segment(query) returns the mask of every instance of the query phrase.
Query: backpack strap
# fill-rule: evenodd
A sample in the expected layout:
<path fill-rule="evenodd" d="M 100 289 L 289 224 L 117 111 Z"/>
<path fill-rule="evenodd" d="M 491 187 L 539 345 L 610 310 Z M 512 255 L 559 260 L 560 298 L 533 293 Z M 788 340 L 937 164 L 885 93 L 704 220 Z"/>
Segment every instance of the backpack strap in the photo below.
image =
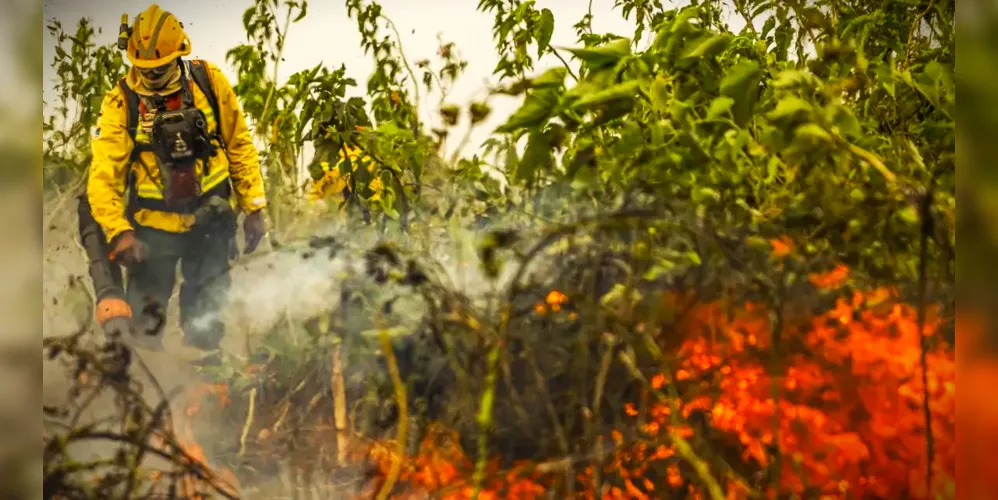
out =
<path fill-rule="evenodd" d="M 228 158 L 228 153 L 226 144 L 221 131 L 222 118 L 216 94 L 212 85 L 207 66 L 204 60 L 197 59 L 193 59 L 188 61 L 189 76 L 199 88 L 205 96 L 212 110 L 216 124 L 214 136 L 218 143 L 222 153 Z M 227 197 L 231 196 L 232 190 L 232 182 L 230 177 L 219 188 L 224 191 L 223 197 Z"/>
<path fill-rule="evenodd" d="M 125 77 L 119 81 L 119 86 L 123 94 L 125 100 L 127 117 L 126 124 L 128 133 L 133 142 L 133 146 L 130 156 L 130 164 L 140 160 L 140 153 L 144 148 L 138 147 L 139 145 L 134 143 L 137 133 L 139 118 L 139 96 L 127 85 Z M 136 207 L 137 194 L 135 186 L 135 174 L 129 169 L 127 176 L 126 185 L 128 192 L 128 198 L 126 202 L 126 217 L 131 224 L 135 225 L 134 214 Z"/>
<path fill-rule="evenodd" d="M 137 93 L 127 85 L 125 78 L 121 78 L 119 84 L 125 100 L 127 113 L 127 128 L 130 138 L 134 141 L 137 134 L 138 123 L 139 119 L 139 97 Z"/>
<path fill-rule="evenodd" d="M 217 99 L 208 72 L 207 67 L 203 60 L 195 59 L 189 61 L 189 65 L 190 77 L 205 95 L 214 114 L 216 125 L 215 135 L 223 151 L 227 149 L 222 137 L 221 130 L 221 119 L 220 110 Z"/>

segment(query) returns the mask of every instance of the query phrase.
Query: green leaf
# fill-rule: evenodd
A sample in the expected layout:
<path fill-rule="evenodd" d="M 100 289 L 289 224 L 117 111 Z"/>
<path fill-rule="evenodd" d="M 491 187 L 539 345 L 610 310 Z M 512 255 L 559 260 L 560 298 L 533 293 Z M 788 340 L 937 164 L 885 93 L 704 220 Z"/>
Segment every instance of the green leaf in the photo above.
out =
<path fill-rule="evenodd" d="M 310 177 L 313 181 L 317 181 L 325 175 L 325 171 L 322 169 L 320 161 L 312 161 L 307 168 Z"/>
<path fill-rule="evenodd" d="M 394 220 L 399 220 L 400 214 L 395 207 L 398 203 L 397 197 L 395 195 L 394 190 L 386 186 L 380 200 L 380 207 L 385 215 Z"/>
<path fill-rule="evenodd" d="M 767 176 L 765 180 L 766 183 L 770 183 L 776 180 L 776 178 L 779 173 L 781 165 L 781 159 L 777 156 L 771 156 L 767 163 Z"/>
<path fill-rule="evenodd" d="M 696 251 L 688 251 L 685 255 L 692 265 L 699 266 L 703 263 L 699 255 Z"/>
<path fill-rule="evenodd" d="M 758 96 L 759 84 L 762 74 L 762 70 L 756 62 L 748 60 L 744 60 L 731 67 L 725 75 L 720 84 L 720 94 L 732 98 L 735 102 L 733 113 L 736 123 L 741 126 L 750 118 Z"/>
<path fill-rule="evenodd" d="M 910 154 L 916 165 L 922 170 L 926 170 L 927 168 L 923 157 L 921 153 L 915 145 L 910 139 L 906 139 L 905 143 Z"/>
<path fill-rule="evenodd" d="M 709 199 L 715 201 L 720 201 L 720 194 L 715 190 L 711 188 L 707 187 L 698 187 L 693 191 L 692 196 L 692 200 L 696 203 L 700 203 L 704 201 Z"/>
<path fill-rule="evenodd" d="M 670 271 L 676 267 L 675 263 L 665 259 L 659 259 L 657 263 L 648 269 L 642 277 L 645 280 L 652 281 L 656 280 L 670 272 Z"/>
<path fill-rule="evenodd" d="M 294 18 L 293 22 L 297 23 L 305 17 L 307 12 L 307 2 L 303 1 L 300 6 L 300 11 L 298 15 Z"/>
<path fill-rule="evenodd" d="M 312 119 L 318 106 L 318 101 L 310 99 L 311 100 L 306 101 L 300 114 L 299 113 L 298 128 L 296 131 L 296 136 L 300 137 L 304 129 Z"/>
<path fill-rule="evenodd" d="M 657 77 L 652 82 L 648 93 L 652 106 L 658 111 L 665 111 L 668 109 L 671 96 L 669 84 L 665 78 L 661 77 Z"/>
<path fill-rule="evenodd" d="M 528 93 L 523 103 L 519 109 L 510 116 L 506 123 L 496 130 L 501 133 L 507 133 L 518 129 L 534 127 L 540 125 L 548 119 L 558 102 L 558 96 L 556 90 L 546 88 Z"/>
<path fill-rule="evenodd" d="M 602 306 L 610 308 L 622 305 L 627 301 L 634 303 L 641 300 L 642 296 L 638 290 L 633 288 L 630 289 L 630 296 L 628 296 L 628 287 L 621 283 L 617 283 L 605 294 L 600 299 L 600 303 Z"/>
<path fill-rule="evenodd" d="M 492 108 L 485 102 L 473 102 L 469 108 L 469 112 L 472 124 L 476 124 L 486 119 L 490 115 Z"/>
<path fill-rule="evenodd" d="M 585 95 L 576 101 L 571 107 L 575 110 L 590 109 L 618 100 L 633 99 L 641 85 L 641 81 L 635 80 L 630 80 L 625 82 L 597 92 Z"/>
<path fill-rule="evenodd" d="M 832 121 L 842 134 L 850 138 L 858 138 L 863 135 L 861 126 L 857 118 L 849 108 L 841 106 L 837 106 L 833 111 L 833 116 Z"/>
<path fill-rule="evenodd" d="M 773 87 L 777 89 L 788 89 L 802 86 L 812 88 L 820 84 L 816 77 L 811 73 L 807 71 L 792 69 L 788 69 L 780 72 L 773 81 Z"/>
<path fill-rule="evenodd" d="M 770 16 L 765 22 L 763 26 L 760 35 L 764 40 L 773 29 L 776 25 L 776 16 Z"/>
<path fill-rule="evenodd" d="M 936 61 L 931 61 L 923 67 L 921 71 L 913 76 L 914 87 L 939 110 L 951 116 L 953 112 L 948 97 L 953 86 L 952 81 L 952 72 Z"/>
<path fill-rule="evenodd" d="M 721 96 L 714 99 L 711 103 L 708 112 L 708 118 L 716 118 L 721 116 L 730 111 L 731 108 L 734 103 L 734 99 L 726 96 Z"/>
<path fill-rule="evenodd" d="M 746 242 L 749 247 L 758 250 L 764 250 L 768 251 L 771 247 L 769 240 L 757 235 L 753 235 L 746 238 Z"/>
<path fill-rule="evenodd" d="M 522 159 L 519 164 L 514 176 L 517 180 L 525 182 L 532 180 L 535 174 L 539 170 L 547 170 L 553 163 L 553 157 L 551 145 L 547 134 L 540 132 L 534 132 L 529 135 L 527 145 Z"/>
<path fill-rule="evenodd" d="M 591 122 L 591 126 L 597 127 L 626 115 L 633 110 L 635 103 L 635 99 L 631 98 L 613 100 L 598 108 L 598 113 L 595 119 Z"/>
<path fill-rule="evenodd" d="M 675 123 L 682 123 L 689 113 L 694 107 L 685 101 L 676 99 L 672 101 L 669 110 L 670 115 Z"/>
<path fill-rule="evenodd" d="M 540 20 L 537 26 L 535 35 L 537 40 L 538 51 L 537 53 L 539 58 L 541 57 L 549 45 L 554 31 L 554 17 L 552 12 L 549 9 L 545 8 L 541 10 Z"/>
<path fill-rule="evenodd" d="M 562 96 L 563 101 L 566 105 L 584 96 L 602 91 L 605 87 L 594 82 L 588 79 L 586 79 L 566 91 Z"/>
<path fill-rule="evenodd" d="M 584 62 L 592 69 L 601 68 L 614 65 L 623 58 L 632 54 L 630 40 L 626 38 L 617 38 L 601 46 L 589 48 L 567 48 L 576 58 Z"/>
<path fill-rule="evenodd" d="M 896 82 L 895 71 L 892 65 L 884 63 L 886 64 L 878 64 L 873 67 L 873 71 L 877 78 L 878 83 L 892 98 L 896 98 Z"/>
<path fill-rule="evenodd" d="M 767 114 L 768 119 L 775 122 L 778 121 L 792 120 L 809 116 L 813 109 L 809 103 L 798 97 L 794 96 L 787 96 L 780 100 L 777 104 L 774 110 Z"/>
<path fill-rule="evenodd" d="M 681 35 L 686 34 L 697 28 L 690 21 L 701 14 L 701 9 L 693 4 L 684 8 L 678 13 L 673 21 L 668 24 L 668 33 Z"/>
<path fill-rule="evenodd" d="M 549 69 L 531 81 L 531 86 L 535 88 L 556 87 L 562 85 L 567 74 L 567 68 L 560 66 Z"/>
<path fill-rule="evenodd" d="M 795 130 L 795 141 L 802 140 L 813 144 L 822 143 L 831 143 L 833 140 L 831 135 L 823 128 L 819 125 L 814 123 L 808 123 L 803 125 L 802 125 Z"/>
<path fill-rule="evenodd" d="M 566 164 L 566 177 L 574 178 L 583 166 L 589 165 L 595 159 L 595 145 L 590 138 L 581 138 L 577 143 L 575 153 Z"/>
<path fill-rule="evenodd" d="M 256 10 L 256 6 L 255 5 L 246 9 L 243 14 L 242 19 L 244 30 L 251 33 L 251 22 Z"/>
<path fill-rule="evenodd" d="M 697 40 L 692 42 L 681 58 L 683 60 L 689 60 L 715 56 L 723 51 L 730 43 L 732 39 L 732 35 L 725 33 L 704 36 Z"/>
<path fill-rule="evenodd" d="M 912 205 L 909 205 L 897 212 L 898 217 L 904 222 L 913 226 L 918 225 L 919 221 L 919 215 L 916 207 Z"/>

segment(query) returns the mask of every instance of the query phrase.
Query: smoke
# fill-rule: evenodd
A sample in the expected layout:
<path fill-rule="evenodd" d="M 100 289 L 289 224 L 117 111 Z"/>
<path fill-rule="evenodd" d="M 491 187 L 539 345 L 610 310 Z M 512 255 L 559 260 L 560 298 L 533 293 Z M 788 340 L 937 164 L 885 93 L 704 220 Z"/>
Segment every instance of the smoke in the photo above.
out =
<path fill-rule="evenodd" d="M 340 295 L 347 284 L 368 283 L 361 288 L 379 299 L 398 298 L 390 324 L 398 335 L 415 331 L 424 311 L 421 299 L 396 286 L 376 286 L 365 274 L 365 252 L 384 241 L 396 247 L 404 258 L 413 258 L 438 281 L 476 301 L 503 287 L 516 265 L 507 265 L 498 281 L 489 280 L 480 267 L 477 248 L 485 234 L 495 227 L 531 230 L 532 223 L 515 214 L 496 215 L 486 227 L 472 225 L 474 213 L 468 212 L 446 219 L 438 216 L 426 217 L 435 224 L 416 221 L 407 235 L 384 235 L 377 227 L 328 217 L 315 216 L 294 221 L 296 226 L 279 249 L 263 248 L 236 261 L 228 274 L 231 279 L 227 307 L 220 312 L 227 326 L 222 348 L 226 353 L 243 359 L 260 348 L 266 334 L 278 331 L 294 344 L 304 342 L 302 324 L 339 306 Z M 84 252 L 76 245 L 76 217 L 51 217 L 52 223 L 46 230 L 44 289 L 45 335 L 66 335 L 81 328 L 91 319 L 92 295 Z M 182 351 L 176 299 L 169 303 L 164 354 L 139 351 L 139 355 L 165 391 L 193 387 L 202 381 L 186 363 L 192 358 Z M 214 431 L 198 439 L 210 462 L 215 464 L 213 450 L 240 433 L 239 422 L 222 422 L 219 415 L 211 415 L 204 406 L 196 419 Z M 57 403 L 64 397 L 68 373 L 61 367 L 46 363 L 44 397 L 48 404 Z M 85 419 L 93 421 L 110 416 L 116 409 L 110 395 L 97 399 Z M 381 369 L 373 355 L 368 359 L 351 359 L 351 371 L 365 373 Z M 113 451 L 111 446 L 93 446 L 74 450 L 80 457 L 104 456 Z M 149 403 L 159 403 L 160 393 L 139 373 Z M 336 241 L 336 251 L 312 241 Z M 362 335 L 364 331 L 347 325 L 347 335 Z M 172 405 L 175 415 L 184 412 L 177 401 Z M 205 315 L 193 321 L 208 321 L 214 318 Z M 549 190 L 541 198 L 557 196 Z M 91 340 L 100 342 L 99 332 Z"/>
<path fill-rule="evenodd" d="M 472 227 L 469 220 L 462 224 L 456 216 L 452 221 L 435 226 L 417 225 L 406 235 L 384 235 L 377 229 L 359 222 L 347 223 L 319 219 L 312 221 L 300 232 L 301 236 L 276 250 L 260 255 L 251 254 L 238 261 L 230 272 L 232 283 L 228 298 L 229 307 L 223 314 L 229 329 L 238 331 L 240 336 L 262 334 L 281 322 L 294 323 L 302 322 L 328 311 L 338 303 L 343 283 L 350 280 L 362 279 L 365 271 L 364 254 L 380 242 L 392 244 L 405 258 L 413 258 L 446 286 L 459 291 L 475 301 L 503 287 L 514 269 L 509 265 L 497 281 L 490 281 L 483 271 L 477 251 L 478 245 L 489 229 Z M 315 248 L 308 241 L 332 240 L 343 247 L 330 253 L 325 247 Z M 406 292 L 389 287 L 380 291 L 373 286 L 370 291 L 380 293 L 386 297 Z M 498 218 L 492 222 L 492 226 L 506 226 L 510 223 Z M 208 322 L 212 317 L 201 317 L 198 321 Z"/>
<path fill-rule="evenodd" d="M 45 200 L 43 211 L 45 222 L 41 261 L 36 257 L 34 261 L 42 264 L 40 282 L 35 278 L 33 286 L 40 285 L 42 302 L 41 329 L 43 338 L 66 336 L 85 329 L 91 330 L 84 338 L 84 344 L 96 346 L 103 342 L 103 334 L 92 324 L 94 303 L 86 256 L 78 241 L 77 220 L 73 192 L 69 192 Z M 182 359 L 168 353 L 140 352 L 137 357 L 152 375 L 151 379 L 140 367 L 133 368 L 132 374 L 141 384 L 144 398 L 153 407 L 161 401 L 160 389 L 166 392 L 192 386 L 198 381 Z M 62 358 L 50 359 L 45 357 L 42 363 L 42 381 L 36 392 L 34 409 L 43 406 L 62 407 L 67 399 L 73 366 L 67 366 Z M 119 411 L 112 391 L 108 390 L 91 401 L 80 420 L 81 425 L 115 418 Z M 90 441 L 70 446 L 69 453 L 79 460 L 111 457 L 119 445 L 109 442 Z M 171 310 L 169 325 L 176 325 L 176 310 Z M 146 465 L 164 465 L 151 457 Z M 184 409 L 174 404 L 171 409 L 176 415 Z M 9 291 L 24 291 L 21 287 L 12 286 L 4 288 Z M 32 348 L 37 351 L 39 340 L 36 336 Z M 24 412 L 33 416 L 33 422 L 38 422 L 37 413 Z M 168 333 L 174 333 L 176 326 L 168 327 Z M 47 432 L 58 432 L 58 428 L 49 428 Z M 40 432 L 28 434 L 36 439 Z"/>
<path fill-rule="evenodd" d="M 250 335 L 264 332 L 281 321 L 296 323 L 306 320 L 328 309 L 334 303 L 339 292 L 338 284 L 342 278 L 357 273 L 359 261 L 342 256 L 330 257 L 321 251 L 310 257 L 307 249 L 296 249 L 292 251 L 272 252 L 243 264 L 237 264 L 230 273 L 232 282 L 228 298 L 229 305 L 224 314 L 228 323 L 227 331 L 237 332 L 241 335 Z M 206 322 L 214 318 L 202 317 L 194 320 Z"/>

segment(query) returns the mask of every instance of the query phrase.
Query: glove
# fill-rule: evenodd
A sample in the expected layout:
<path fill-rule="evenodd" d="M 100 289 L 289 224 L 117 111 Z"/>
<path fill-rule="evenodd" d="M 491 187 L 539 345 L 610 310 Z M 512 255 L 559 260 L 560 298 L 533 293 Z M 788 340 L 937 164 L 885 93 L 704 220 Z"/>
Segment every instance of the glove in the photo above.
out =
<path fill-rule="evenodd" d="M 266 224 L 263 215 L 263 210 L 261 209 L 246 215 L 243 224 L 244 239 L 245 237 L 244 254 L 250 254 L 255 250 L 266 233 Z"/>
<path fill-rule="evenodd" d="M 146 256 L 146 251 L 145 247 L 134 235 L 133 231 L 125 231 L 116 237 L 113 243 L 110 257 L 112 261 L 127 266 L 133 265 L 143 261 Z"/>

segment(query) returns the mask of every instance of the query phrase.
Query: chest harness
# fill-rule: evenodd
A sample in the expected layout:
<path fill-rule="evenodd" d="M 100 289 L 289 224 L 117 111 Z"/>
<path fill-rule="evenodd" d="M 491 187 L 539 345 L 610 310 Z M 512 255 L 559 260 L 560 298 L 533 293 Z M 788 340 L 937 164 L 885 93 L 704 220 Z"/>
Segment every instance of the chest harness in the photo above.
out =
<path fill-rule="evenodd" d="M 163 200 L 138 196 L 134 172 L 129 173 L 130 205 L 134 209 L 142 208 L 177 213 L 195 213 L 203 199 L 213 196 L 229 197 L 231 183 L 227 180 L 205 192 L 202 191 L 202 180 L 210 174 L 209 160 L 221 151 L 225 154 L 225 145 L 220 132 L 220 117 L 217 99 L 214 93 L 203 60 L 181 61 L 181 91 L 168 95 L 141 96 L 129 87 L 123 77 L 119 83 L 124 95 L 128 111 L 127 130 L 133 141 L 130 161 L 141 165 L 151 181 L 151 172 L 141 153 L 150 151 L 154 154 L 162 185 L 158 186 Z M 215 126 L 213 131 L 209 131 L 205 114 L 195 106 L 192 79 L 206 97 L 214 115 Z M 140 125 L 148 141 L 136 141 Z M 196 166 L 199 160 L 202 166 L 199 179 Z"/>

